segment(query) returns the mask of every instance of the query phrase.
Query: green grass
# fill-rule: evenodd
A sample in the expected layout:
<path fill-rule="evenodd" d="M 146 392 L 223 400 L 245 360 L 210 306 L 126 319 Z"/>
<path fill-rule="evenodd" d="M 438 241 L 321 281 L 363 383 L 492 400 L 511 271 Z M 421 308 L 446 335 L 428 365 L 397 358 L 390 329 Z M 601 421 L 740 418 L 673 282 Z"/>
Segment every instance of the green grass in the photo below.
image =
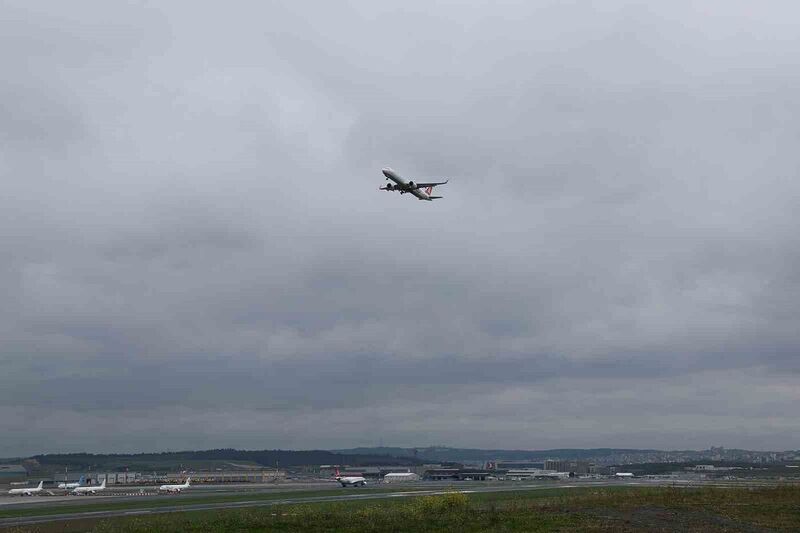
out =
<path fill-rule="evenodd" d="M 175 515 L 167 515 L 109 520 L 98 523 L 90 530 L 97 533 L 110 533 L 144 531 L 190 532 L 265 531 L 287 532 L 294 531 L 333 532 L 415 532 L 420 531 L 481 532 L 494 529 L 501 525 L 509 531 L 572 531 L 580 524 L 578 518 L 564 515 L 533 513 L 520 513 L 504 514 L 496 510 L 488 512 L 473 505 L 469 497 L 458 492 L 442 496 L 429 496 L 402 500 L 313 504 L 216 512 L 203 512 Z"/>
<path fill-rule="evenodd" d="M 264 531 L 287 532 L 301 531 L 324 532 L 446 532 L 519 531 L 542 532 L 592 531 L 599 532 L 674 531 L 696 531 L 706 533 L 729 531 L 800 531 L 800 486 L 784 486 L 758 489 L 680 488 L 610 488 L 554 489 L 530 491 L 470 494 L 452 493 L 440 496 L 425 496 L 397 499 L 287 505 L 230 510 L 179 513 L 55 524 L 16 531 L 92 531 L 98 533 L 157 532 L 247 532 Z"/>

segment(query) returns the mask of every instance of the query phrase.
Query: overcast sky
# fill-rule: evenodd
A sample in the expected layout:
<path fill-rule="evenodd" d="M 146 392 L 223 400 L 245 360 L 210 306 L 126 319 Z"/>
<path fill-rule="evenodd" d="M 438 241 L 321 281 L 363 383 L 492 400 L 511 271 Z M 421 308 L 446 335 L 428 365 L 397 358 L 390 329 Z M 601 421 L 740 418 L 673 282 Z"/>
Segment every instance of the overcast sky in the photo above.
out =
<path fill-rule="evenodd" d="M 153 451 L 220 447 L 309 449 L 371 445 L 541 448 L 602 446 L 705 449 L 712 445 L 779 450 L 800 448 L 800 180 L 800 38 L 794 1 L 561 2 L 225 2 L 46 2 L 2 0 L 0 12 L 0 456 L 73 451 Z M 412 179 L 451 178 L 432 204 L 379 190 L 384 165 Z"/>

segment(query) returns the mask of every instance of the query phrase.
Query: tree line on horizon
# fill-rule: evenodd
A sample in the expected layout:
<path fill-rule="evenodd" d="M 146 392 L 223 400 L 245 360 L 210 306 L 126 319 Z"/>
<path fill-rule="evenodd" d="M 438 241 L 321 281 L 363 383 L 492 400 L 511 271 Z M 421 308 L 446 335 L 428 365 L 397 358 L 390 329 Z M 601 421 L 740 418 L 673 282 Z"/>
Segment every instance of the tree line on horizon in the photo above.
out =
<path fill-rule="evenodd" d="M 266 467 L 294 467 L 324 464 L 344 464 L 356 466 L 376 466 L 380 465 L 409 466 L 421 464 L 422 460 L 411 457 L 400 457 L 384 454 L 344 454 L 323 450 L 306 450 L 302 451 L 282 450 L 257 450 L 216 449 L 212 450 L 122 454 L 69 453 L 61 454 L 41 454 L 28 458 L 43 466 L 57 465 L 77 469 L 119 467 L 127 466 L 143 469 L 147 466 L 162 468 L 166 464 L 175 464 L 208 461 L 239 461 L 253 463 Z"/>

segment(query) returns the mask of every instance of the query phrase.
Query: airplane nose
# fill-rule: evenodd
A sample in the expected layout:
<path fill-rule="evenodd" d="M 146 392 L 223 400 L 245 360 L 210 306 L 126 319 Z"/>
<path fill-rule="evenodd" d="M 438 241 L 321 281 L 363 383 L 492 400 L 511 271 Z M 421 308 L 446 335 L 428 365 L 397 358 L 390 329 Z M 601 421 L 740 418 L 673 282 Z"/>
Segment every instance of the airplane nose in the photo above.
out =
<path fill-rule="evenodd" d="M 391 168 L 385 167 L 387 168 L 383 168 L 382 171 L 383 175 L 387 178 L 391 177 L 390 176 L 393 172 Z"/>

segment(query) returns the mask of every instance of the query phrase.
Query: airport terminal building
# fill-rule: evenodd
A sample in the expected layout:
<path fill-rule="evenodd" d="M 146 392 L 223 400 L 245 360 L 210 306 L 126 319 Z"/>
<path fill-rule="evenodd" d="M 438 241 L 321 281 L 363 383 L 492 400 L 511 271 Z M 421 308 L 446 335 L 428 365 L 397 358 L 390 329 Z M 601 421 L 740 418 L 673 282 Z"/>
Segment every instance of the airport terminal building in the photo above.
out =
<path fill-rule="evenodd" d="M 107 485 L 121 485 L 171 483 L 183 483 L 189 476 L 193 483 L 210 483 L 214 484 L 235 483 L 264 483 L 280 481 L 286 478 L 286 471 L 267 470 L 230 470 L 175 472 L 163 474 L 146 474 L 139 472 L 115 472 L 87 474 L 86 479 L 89 484 L 101 484 L 104 480 Z M 73 481 L 77 481 L 77 474 L 72 474 Z"/>
<path fill-rule="evenodd" d="M 571 461 L 557 460 L 551 460 L 549 459 L 544 462 L 544 470 L 559 472 L 567 472 L 575 474 L 589 474 L 591 470 L 591 464 L 587 461 L 575 460 Z"/>

